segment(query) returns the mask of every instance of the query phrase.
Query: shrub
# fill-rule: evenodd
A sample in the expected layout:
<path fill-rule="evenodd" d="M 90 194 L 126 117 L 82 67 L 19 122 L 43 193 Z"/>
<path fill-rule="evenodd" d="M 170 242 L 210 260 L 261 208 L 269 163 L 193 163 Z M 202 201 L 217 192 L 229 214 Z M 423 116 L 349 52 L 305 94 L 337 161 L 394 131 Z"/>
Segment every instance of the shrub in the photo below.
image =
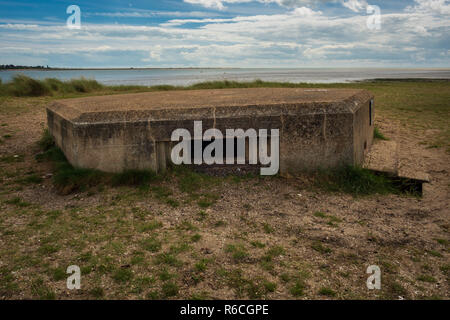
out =
<path fill-rule="evenodd" d="M 54 94 L 81 93 L 87 93 L 97 91 L 104 89 L 104 86 L 95 80 L 82 78 L 78 79 L 74 79 L 67 81 L 63 81 L 53 78 L 48 78 L 44 80 L 37 80 L 24 75 L 17 75 L 9 82 L 4 84 L 0 81 L 0 95 L 4 96 L 6 95 L 22 97 L 33 97 L 50 95 Z"/>
<path fill-rule="evenodd" d="M 50 95 L 51 91 L 49 87 L 43 82 L 38 80 L 33 79 L 24 75 L 16 75 L 13 79 L 7 86 L 8 90 L 12 95 L 20 97 L 31 96 L 41 96 Z"/>
<path fill-rule="evenodd" d="M 83 78 L 77 79 L 73 79 L 68 82 L 69 85 L 77 92 L 85 93 L 99 90 L 103 88 L 103 85 L 102 85 L 95 80 L 87 79 Z"/>

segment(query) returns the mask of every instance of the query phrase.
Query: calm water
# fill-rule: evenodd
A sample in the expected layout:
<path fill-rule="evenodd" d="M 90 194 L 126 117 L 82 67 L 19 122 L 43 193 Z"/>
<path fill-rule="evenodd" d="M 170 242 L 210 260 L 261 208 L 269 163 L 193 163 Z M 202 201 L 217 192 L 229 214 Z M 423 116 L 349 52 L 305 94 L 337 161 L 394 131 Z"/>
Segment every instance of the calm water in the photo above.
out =
<path fill-rule="evenodd" d="M 130 85 L 143 85 L 147 86 L 163 84 L 176 85 L 187 85 L 203 81 L 222 80 L 249 81 L 257 79 L 267 81 L 323 83 L 344 82 L 381 78 L 426 78 L 430 79 L 437 78 L 450 79 L 450 69 L 377 69 L 347 68 L 332 69 L 324 68 L 306 68 L 302 69 L 144 69 L 110 70 L 25 70 L 8 70 L 0 71 L 0 78 L 3 82 L 7 82 L 16 74 L 21 73 L 36 79 L 53 78 L 64 80 L 83 77 L 93 79 L 107 85 L 115 85 L 119 84 Z"/>

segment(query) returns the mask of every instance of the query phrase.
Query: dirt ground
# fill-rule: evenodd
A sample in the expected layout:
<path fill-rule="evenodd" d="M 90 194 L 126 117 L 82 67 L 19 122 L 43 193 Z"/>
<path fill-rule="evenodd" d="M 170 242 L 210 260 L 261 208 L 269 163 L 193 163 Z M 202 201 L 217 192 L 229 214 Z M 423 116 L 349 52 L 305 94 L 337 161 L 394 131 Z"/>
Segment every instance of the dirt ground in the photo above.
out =
<path fill-rule="evenodd" d="M 436 133 L 432 130 L 419 131 L 377 112 L 376 124 L 384 135 L 401 145 L 400 155 L 431 176 L 431 183 L 425 185 L 423 198 L 393 195 L 379 195 L 356 197 L 311 189 L 301 178 L 251 178 L 247 179 L 215 178 L 205 184 L 199 196 L 180 192 L 178 177 L 174 176 L 159 182 L 156 189 L 116 188 L 105 186 L 68 195 L 58 195 L 52 183 L 52 169 L 49 163 L 37 162 L 34 157 L 39 151 L 37 144 L 46 122 L 45 107 L 48 99 L 36 98 L 2 102 L 17 105 L 1 111 L 0 118 L 2 140 L 0 155 L 0 299 L 91 299 L 96 298 L 117 299 L 233 299 L 449 299 L 449 247 L 449 217 L 450 157 L 443 148 L 430 148 L 420 142 Z M 82 271 L 81 290 L 67 290 L 65 269 L 70 265 L 79 265 Z M 381 268 L 381 290 L 368 290 L 366 270 L 372 264 Z M 198 197 L 214 200 L 201 202 Z"/>

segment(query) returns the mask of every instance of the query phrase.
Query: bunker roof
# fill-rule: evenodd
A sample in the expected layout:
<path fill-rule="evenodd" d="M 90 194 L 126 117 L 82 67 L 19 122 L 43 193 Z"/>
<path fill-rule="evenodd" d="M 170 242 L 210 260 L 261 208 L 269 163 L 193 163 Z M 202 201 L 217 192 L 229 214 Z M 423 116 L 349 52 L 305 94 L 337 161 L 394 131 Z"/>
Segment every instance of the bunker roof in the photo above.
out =
<path fill-rule="evenodd" d="M 221 116 L 225 117 L 257 115 L 278 115 L 288 113 L 351 113 L 360 107 L 359 103 L 367 100 L 372 95 L 365 90 L 349 89 L 317 89 L 295 88 L 243 88 L 241 89 L 186 90 L 163 91 L 129 94 L 110 95 L 57 100 L 50 105 L 49 109 L 66 119 L 76 123 L 84 123 L 178 119 L 210 117 Z"/>

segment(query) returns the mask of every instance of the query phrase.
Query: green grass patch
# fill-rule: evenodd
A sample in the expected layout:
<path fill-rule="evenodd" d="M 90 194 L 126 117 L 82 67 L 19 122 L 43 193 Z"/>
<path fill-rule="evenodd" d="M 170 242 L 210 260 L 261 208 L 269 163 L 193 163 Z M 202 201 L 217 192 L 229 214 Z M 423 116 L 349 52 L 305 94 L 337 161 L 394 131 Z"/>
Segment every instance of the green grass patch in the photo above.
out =
<path fill-rule="evenodd" d="M 263 229 L 265 233 L 269 234 L 274 232 L 274 228 L 269 224 L 267 223 L 263 223 Z"/>
<path fill-rule="evenodd" d="M 155 259 L 155 263 L 159 265 L 159 264 L 163 264 L 171 266 L 178 267 L 182 265 L 183 264 L 182 261 L 177 258 L 174 254 L 170 253 L 160 253 L 162 254 L 158 254 Z"/>
<path fill-rule="evenodd" d="M 429 253 L 429 254 L 435 257 L 439 257 L 439 258 L 443 257 L 441 253 L 437 251 L 433 250 L 426 251 Z"/>
<path fill-rule="evenodd" d="M 325 246 L 320 242 L 318 241 L 316 242 L 315 242 L 311 245 L 312 249 L 313 249 L 318 252 L 324 254 L 328 254 L 332 252 L 332 249 Z"/>
<path fill-rule="evenodd" d="M 5 155 L 0 157 L 0 162 L 9 163 L 14 163 L 23 162 L 24 160 L 24 156 L 22 155 Z"/>
<path fill-rule="evenodd" d="M 148 251 L 153 252 L 157 252 L 161 250 L 162 245 L 161 241 L 154 236 L 151 237 L 143 240 L 142 240 L 141 244 L 142 248 Z"/>
<path fill-rule="evenodd" d="M 319 295 L 330 297 L 334 297 L 336 296 L 336 292 L 330 288 L 326 287 L 322 287 L 319 291 Z"/>
<path fill-rule="evenodd" d="M 153 231 L 157 229 L 162 227 L 164 225 L 160 222 L 155 220 L 141 224 L 137 227 L 137 230 L 140 232 L 146 232 Z"/>
<path fill-rule="evenodd" d="M 89 291 L 90 295 L 94 297 L 95 298 L 99 299 L 103 297 L 104 297 L 104 289 L 100 287 L 95 287 Z"/>
<path fill-rule="evenodd" d="M 439 238 L 435 239 L 438 243 L 442 245 L 447 246 L 449 242 L 447 239 L 442 239 Z"/>
<path fill-rule="evenodd" d="M 174 282 L 167 282 L 163 284 L 161 289 L 163 297 L 167 298 L 172 297 L 174 297 L 178 295 L 179 289 L 178 285 Z"/>
<path fill-rule="evenodd" d="M 14 198 L 7 200 L 4 201 L 5 204 L 8 204 L 16 206 L 22 208 L 31 206 L 31 203 L 24 201 L 19 197 L 14 197 Z"/>
<path fill-rule="evenodd" d="M 112 279 L 113 278 L 115 282 L 120 283 L 125 283 L 130 281 L 133 277 L 133 272 L 128 268 L 120 268 L 112 275 Z"/>
<path fill-rule="evenodd" d="M 36 174 L 32 174 L 28 176 L 27 176 L 24 178 L 18 180 L 19 183 L 22 184 L 39 184 L 43 182 L 43 178 Z"/>
<path fill-rule="evenodd" d="M 437 281 L 433 276 L 429 275 L 421 275 L 417 277 L 417 280 L 424 282 L 431 283 L 436 283 Z"/>
<path fill-rule="evenodd" d="M 166 269 L 164 268 L 159 274 L 159 279 L 162 281 L 167 281 L 175 277 L 175 275 L 171 273 Z"/>
<path fill-rule="evenodd" d="M 249 254 L 243 244 L 229 244 L 225 246 L 225 252 L 231 255 L 231 256 L 235 262 L 242 262 L 249 257 Z"/>
<path fill-rule="evenodd" d="M 279 246 L 274 246 L 269 249 L 266 252 L 262 257 L 260 262 L 263 269 L 267 270 L 268 271 L 272 271 L 274 268 L 274 264 L 273 259 L 285 253 L 285 251 L 283 247 Z"/>
<path fill-rule="evenodd" d="M 316 217 L 326 220 L 328 225 L 333 226 L 337 226 L 338 223 L 342 221 L 342 220 L 332 215 L 327 215 L 326 213 L 322 212 L 315 212 L 314 215 Z"/>
<path fill-rule="evenodd" d="M 373 134 L 374 139 L 385 140 L 389 140 L 389 138 L 385 137 L 380 131 L 378 127 L 375 126 L 374 131 L 374 136 Z"/>
<path fill-rule="evenodd" d="M 260 248 L 264 248 L 266 245 L 263 243 L 259 241 L 251 241 L 250 243 L 253 247 Z"/>
<path fill-rule="evenodd" d="M 375 194 L 401 194 L 407 186 L 400 185 L 393 180 L 383 175 L 379 175 L 367 169 L 351 166 L 345 166 L 340 168 L 332 170 L 321 170 L 314 177 L 316 186 L 327 191 L 332 192 L 348 193 L 354 196 L 363 196 Z"/>
<path fill-rule="evenodd" d="M 200 234 L 193 234 L 195 235 L 191 236 L 191 240 L 192 242 L 196 242 L 200 241 L 202 237 L 201 236 Z"/>
<path fill-rule="evenodd" d="M 59 281 L 67 278 L 68 276 L 63 268 L 57 268 L 55 269 L 53 269 L 51 273 L 53 278 L 55 281 Z"/>
<path fill-rule="evenodd" d="M 201 260 L 197 262 L 194 266 L 196 271 L 201 272 L 202 272 L 206 271 L 207 267 L 207 265 L 209 261 L 208 259 L 201 259 Z"/>
<path fill-rule="evenodd" d="M 31 284 L 31 291 L 33 295 L 38 297 L 41 300 L 54 300 L 56 299 L 56 295 L 50 288 L 46 286 L 43 279 L 42 278 L 38 278 L 38 279 L 33 280 Z"/>
<path fill-rule="evenodd" d="M 147 185 L 156 180 L 157 180 L 157 175 L 153 171 L 149 170 L 127 170 L 123 172 L 112 175 L 112 184 L 115 186 L 138 186 Z"/>
<path fill-rule="evenodd" d="M 54 140 L 48 128 L 46 128 L 43 133 L 39 141 L 38 142 L 39 147 L 44 151 L 48 151 L 50 149 L 55 146 Z"/>
<path fill-rule="evenodd" d="M 306 287 L 305 282 L 299 279 L 297 279 L 293 282 L 295 283 L 290 287 L 289 291 L 292 296 L 297 297 L 303 296 Z"/>

